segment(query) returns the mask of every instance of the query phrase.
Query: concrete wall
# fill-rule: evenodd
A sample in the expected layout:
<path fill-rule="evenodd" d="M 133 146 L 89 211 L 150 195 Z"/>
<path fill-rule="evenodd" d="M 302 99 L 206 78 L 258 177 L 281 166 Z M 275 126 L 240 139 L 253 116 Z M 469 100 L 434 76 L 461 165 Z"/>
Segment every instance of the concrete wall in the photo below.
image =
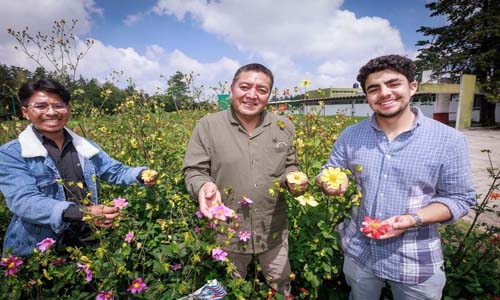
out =
<path fill-rule="evenodd" d="M 367 103 L 358 103 L 353 105 L 349 104 L 345 104 L 325 105 L 325 115 L 336 115 L 339 111 L 346 115 L 351 116 L 362 116 L 364 117 L 369 116 L 373 113 Z M 434 112 L 436 108 L 436 102 L 429 102 L 424 104 L 417 102 L 412 105 L 419 107 L 425 116 L 432 118 Z M 456 121 L 456 116 L 458 105 L 458 101 L 453 98 L 450 104 L 450 108 L 449 121 Z M 305 113 L 316 112 L 320 109 L 318 105 L 312 105 L 304 107 Z M 472 122 L 479 122 L 479 109 L 474 109 L 472 113 Z M 500 122 L 500 103 L 496 103 L 496 122 Z"/>

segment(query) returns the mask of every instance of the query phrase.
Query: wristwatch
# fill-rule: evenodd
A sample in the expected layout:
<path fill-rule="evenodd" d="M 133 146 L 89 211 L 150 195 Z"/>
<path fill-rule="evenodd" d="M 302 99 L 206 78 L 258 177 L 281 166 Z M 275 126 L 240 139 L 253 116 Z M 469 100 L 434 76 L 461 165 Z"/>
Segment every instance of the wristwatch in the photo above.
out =
<path fill-rule="evenodd" d="M 415 224 L 414 227 L 416 228 L 420 228 L 423 224 L 423 222 L 420 216 L 416 213 L 410 213 L 412 214 L 408 214 L 415 220 Z"/>

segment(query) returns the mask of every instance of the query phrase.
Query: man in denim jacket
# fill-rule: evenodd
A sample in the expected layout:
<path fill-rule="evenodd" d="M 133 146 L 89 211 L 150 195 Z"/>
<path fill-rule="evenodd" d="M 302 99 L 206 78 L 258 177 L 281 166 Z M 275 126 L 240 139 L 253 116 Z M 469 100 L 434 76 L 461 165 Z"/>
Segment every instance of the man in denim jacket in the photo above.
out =
<path fill-rule="evenodd" d="M 0 146 L 0 190 L 5 197 L 8 207 L 14 215 L 7 229 L 3 246 L 3 251 L 19 256 L 29 255 L 40 241 L 46 238 L 51 238 L 68 246 L 86 246 L 79 241 L 90 231 L 83 220 L 84 216 L 90 216 L 96 227 L 110 227 L 114 218 L 118 216 L 118 208 L 98 204 L 96 178 L 117 184 L 143 183 L 147 186 L 154 186 L 156 179 L 156 173 L 145 182 L 140 178 L 146 167 L 129 167 L 113 159 L 94 143 L 76 134 L 65 127 L 70 115 L 70 94 L 62 85 L 55 81 L 47 79 L 43 79 L 36 82 L 29 82 L 22 85 L 18 93 L 22 106 L 23 116 L 31 122 L 18 138 Z M 82 205 L 88 197 L 92 204 L 88 206 Z"/>

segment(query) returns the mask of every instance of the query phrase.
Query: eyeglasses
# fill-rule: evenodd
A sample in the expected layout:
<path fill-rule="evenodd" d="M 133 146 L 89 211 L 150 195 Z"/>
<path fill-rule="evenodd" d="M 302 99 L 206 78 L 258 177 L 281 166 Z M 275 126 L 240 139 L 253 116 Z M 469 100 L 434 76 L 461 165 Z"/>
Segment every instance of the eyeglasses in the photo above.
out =
<path fill-rule="evenodd" d="M 56 111 L 64 111 L 66 110 L 68 106 L 67 104 L 63 102 L 59 103 L 52 103 L 52 104 L 45 102 L 37 102 L 33 103 L 30 103 L 24 106 L 30 106 L 36 110 L 39 111 L 43 111 L 45 112 L 49 110 L 49 107 Z"/>

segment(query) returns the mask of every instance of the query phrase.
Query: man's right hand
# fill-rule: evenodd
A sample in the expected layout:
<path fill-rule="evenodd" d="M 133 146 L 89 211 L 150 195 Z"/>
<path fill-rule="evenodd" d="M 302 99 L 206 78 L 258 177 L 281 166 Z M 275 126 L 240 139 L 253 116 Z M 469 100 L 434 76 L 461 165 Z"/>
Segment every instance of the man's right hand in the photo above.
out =
<path fill-rule="evenodd" d="M 202 214 L 210 219 L 214 216 L 213 215 L 210 210 L 213 206 L 220 205 L 221 201 L 221 196 L 220 192 L 217 187 L 213 182 L 206 182 L 200 189 L 198 198 L 199 204 L 199 208 Z"/>

